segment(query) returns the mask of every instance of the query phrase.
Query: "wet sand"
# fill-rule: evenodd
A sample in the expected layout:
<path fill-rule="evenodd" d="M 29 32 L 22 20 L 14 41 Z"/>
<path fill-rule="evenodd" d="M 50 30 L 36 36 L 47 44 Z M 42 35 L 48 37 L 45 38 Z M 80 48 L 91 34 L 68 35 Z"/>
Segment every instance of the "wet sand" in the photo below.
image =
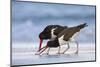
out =
<path fill-rule="evenodd" d="M 53 48 L 50 50 L 50 54 L 48 55 L 47 56 L 46 51 L 40 55 L 35 55 L 37 48 L 33 49 L 32 47 L 23 48 L 19 48 L 17 47 L 16 49 L 16 47 L 12 49 L 12 65 L 21 65 L 34 64 L 32 65 L 36 64 L 40 64 L 53 63 L 58 63 L 67 62 L 65 63 L 69 62 L 73 62 L 86 61 L 95 61 L 95 47 L 94 46 L 88 47 L 90 46 L 80 46 L 79 49 L 79 53 L 77 54 L 74 53 L 76 49 L 75 47 L 71 47 L 65 54 L 59 54 L 61 55 L 57 54 L 56 55 L 58 48 Z M 65 49 L 66 49 L 65 45 L 63 48 L 62 46 L 61 52 Z"/>

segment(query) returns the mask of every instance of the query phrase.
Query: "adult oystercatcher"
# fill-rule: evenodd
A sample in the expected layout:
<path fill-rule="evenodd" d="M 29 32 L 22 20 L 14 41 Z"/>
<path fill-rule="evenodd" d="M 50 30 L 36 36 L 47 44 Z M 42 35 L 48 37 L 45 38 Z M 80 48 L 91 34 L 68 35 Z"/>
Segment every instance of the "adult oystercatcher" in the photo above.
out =
<path fill-rule="evenodd" d="M 79 31 L 80 33 L 80 30 L 89 25 L 86 24 L 88 23 L 83 23 L 85 24 L 81 24 L 77 26 L 73 27 L 67 28 L 61 31 L 56 38 L 52 41 L 48 41 L 47 45 L 45 47 L 41 48 L 42 52 L 41 50 L 40 53 L 38 54 L 40 54 L 48 48 L 49 48 L 47 54 L 48 54 L 51 47 L 59 47 L 59 49 L 58 53 L 60 53 L 60 46 L 63 45 L 68 44 L 68 48 L 65 50 L 63 51 L 65 52 L 61 52 L 64 54 L 69 48 L 69 42 L 72 42 L 72 40 L 76 35 Z M 76 41 L 73 42 L 77 43 L 77 49 L 75 53 L 78 53 L 78 42 Z M 42 49 L 43 49 L 43 50 L 42 51 Z"/>
<path fill-rule="evenodd" d="M 38 52 L 39 50 L 40 52 L 43 40 L 50 39 L 50 40 L 54 40 L 60 32 L 66 28 L 69 28 L 67 26 L 55 25 L 50 25 L 46 26 L 46 27 L 39 35 L 40 43 Z"/>

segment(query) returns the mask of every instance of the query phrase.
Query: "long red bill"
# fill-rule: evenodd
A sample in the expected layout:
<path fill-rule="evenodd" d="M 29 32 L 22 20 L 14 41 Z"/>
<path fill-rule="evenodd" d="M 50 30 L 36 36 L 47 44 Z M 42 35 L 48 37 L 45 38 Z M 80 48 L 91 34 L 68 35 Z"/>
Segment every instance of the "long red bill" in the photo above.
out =
<path fill-rule="evenodd" d="M 40 40 L 39 50 L 37 51 L 40 51 L 42 46 L 43 39 L 40 39 Z"/>

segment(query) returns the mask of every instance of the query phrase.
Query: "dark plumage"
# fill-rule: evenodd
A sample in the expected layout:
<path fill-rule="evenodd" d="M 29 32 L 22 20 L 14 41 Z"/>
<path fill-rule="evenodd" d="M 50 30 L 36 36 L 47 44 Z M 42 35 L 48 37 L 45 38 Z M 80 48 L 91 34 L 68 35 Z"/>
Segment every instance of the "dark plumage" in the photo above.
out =
<path fill-rule="evenodd" d="M 46 40 L 47 39 L 51 39 L 52 38 L 51 34 L 52 36 L 51 31 L 52 29 L 56 29 L 54 31 L 54 35 L 58 35 L 60 31 L 64 30 L 64 29 L 68 27 L 66 26 L 54 25 L 53 25 L 50 25 L 46 26 L 44 30 L 39 34 L 39 38 L 42 39 Z"/>
<path fill-rule="evenodd" d="M 40 51 L 42 45 L 42 41 L 47 39 L 54 40 L 60 32 L 66 28 L 68 27 L 66 26 L 54 25 L 49 25 L 47 26 L 46 26 L 44 30 L 39 34 L 40 42 L 39 50 L 37 51 Z"/>
<path fill-rule="evenodd" d="M 56 38 L 52 41 L 48 41 L 47 44 L 48 47 L 56 47 L 60 46 L 57 38 Z"/>
<path fill-rule="evenodd" d="M 85 23 L 74 27 L 70 27 L 63 30 L 58 34 L 58 38 L 59 38 L 63 35 L 64 35 L 64 39 L 62 40 L 68 41 L 71 37 L 82 29 L 88 25 Z"/>
<path fill-rule="evenodd" d="M 77 26 L 66 28 L 59 33 L 56 38 L 52 41 L 48 41 L 46 46 L 43 48 L 44 50 L 41 51 L 40 54 L 45 50 L 48 48 L 50 48 L 48 50 L 48 54 L 51 47 L 59 47 L 59 49 L 58 53 L 60 53 L 60 46 L 66 44 L 68 44 L 68 48 L 63 52 L 61 53 L 65 53 L 69 48 L 69 42 L 71 42 L 71 38 L 78 32 L 82 29 L 88 25 L 85 23 Z M 76 44 L 77 42 L 77 49 L 76 53 L 78 53 L 78 42 L 75 41 Z M 44 48 L 45 48 L 46 49 L 44 49 Z"/>

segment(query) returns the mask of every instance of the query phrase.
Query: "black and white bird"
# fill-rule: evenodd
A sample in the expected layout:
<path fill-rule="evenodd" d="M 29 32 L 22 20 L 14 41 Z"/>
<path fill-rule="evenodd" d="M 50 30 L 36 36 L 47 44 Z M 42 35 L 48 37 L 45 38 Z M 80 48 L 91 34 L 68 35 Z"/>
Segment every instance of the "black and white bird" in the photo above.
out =
<path fill-rule="evenodd" d="M 66 28 L 69 28 L 67 26 L 55 25 L 49 25 L 45 27 L 45 28 L 39 35 L 40 43 L 38 52 L 39 50 L 40 52 L 40 48 L 41 50 L 43 40 L 48 40 L 46 39 L 53 40 L 54 40 L 60 32 Z"/>
<path fill-rule="evenodd" d="M 46 46 L 42 48 L 39 54 L 40 54 L 48 48 L 48 50 L 47 55 L 49 52 L 50 48 L 55 47 L 59 47 L 58 53 L 60 53 L 60 46 L 67 44 L 68 46 L 68 48 L 62 52 L 64 54 L 69 48 L 69 42 L 72 42 L 73 40 L 71 39 L 75 39 L 74 38 L 77 34 L 78 32 L 79 34 L 80 30 L 89 25 L 86 24 L 88 23 L 83 23 L 85 24 L 81 24 L 77 26 L 66 28 L 60 32 L 54 40 L 50 41 L 48 41 Z M 77 45 L 77 49 L 75 53 L 78 53 L 78 42 L 76 41 L 74 41 Z"/>

